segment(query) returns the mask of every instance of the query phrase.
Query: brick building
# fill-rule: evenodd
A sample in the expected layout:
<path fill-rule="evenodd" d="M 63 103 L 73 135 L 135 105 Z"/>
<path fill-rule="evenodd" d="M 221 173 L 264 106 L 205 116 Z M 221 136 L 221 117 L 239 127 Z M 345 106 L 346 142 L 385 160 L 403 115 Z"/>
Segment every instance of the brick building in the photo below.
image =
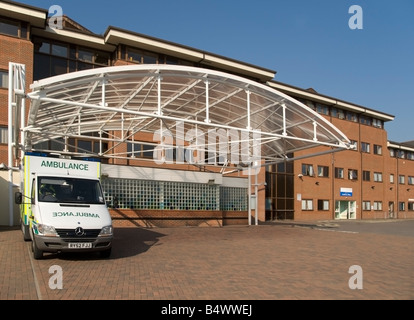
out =
<path fill-rule="evenodd" d="M 337 219 L 414 218 L 414 146 L 412 142 L 400 143 L 387 141 L 386 122 L 394 120 L 394 116 L 362 106 L 318 93 L 310 89 L 306 90 L 275 81 L 275 71 L 127 30 L 109 26 L 103 36 L 95 34 L 68 17 L 63 16 L 61 22 L 64 29 L 49 29 L 48 24 L 48 10 L 9 1 L 1 1 L 0 6 L 0 163 L 7 163 L 8 151 L 8 75 L 9 61 L 26 65 L 26 87 L 28 92 L 30 84 L 37 80 L 78 71 L 113 66 L 150 64 L 188 66 L 218 70 L 238 76 L 279 91 L 303 103 L 341 130 L 355 144 L 356 149 L 309 157 L 325 147 L 310 150 L 296 151 L 287 157 L 295 160 L 268 165 L 259 177 L 257 218 L 261 221 L 279 219 L 311 220 Z M 129 155 L 124 159 L 112 159 L 106 164 L 119 166 L 120 176 L 104 181 L 108 202 L 114 207 L 115 189 L 117 193 L 116 205 L 111 212 L 118 224 L 153 225 L 188 225 L 236 223 L 246 223 L 248 209 L 247 182 L 236 175 L 224 178 L 225 182 L 218 188 L 207 188 L 204 180 L 211 181 L 208 172 L 201 172 L 192 180 L 183 180 L 184 172 L 196 170 L 190 166 L 154 165 L 147 145 L 127 144 L 119 148 L 109 142 L 102 147 Z M 75 138 L 69 142 L 74 151 L 84 150 L 95 151 L 99 146 L 91 139 Z M 125 179 L 131 176 L 130 168 L 137 166 L 152 172 L 155 167 L 160 173 L 152 173 L 152 179 Z M 188 203 L 207 193 L 211 203 L 190 207 Z M 59 150 L 61 143 L 50 140 L 36 146 Z M 177 176 L 176 180 L 167 182 L 160 176 Z M 148 142 L 151 137 L 141 134 L 137 139 Z M 183 195 L 179 200 L 167 193 Z M 107 166 L 109 174 L 113 174 L 113 167 Z M 212 174 L 218 175 L 221 169 L 214 169 Z M 167 208 L 165 197 L 171 197 Z M 141 161 L 134 160 L 137 154 Z"/>

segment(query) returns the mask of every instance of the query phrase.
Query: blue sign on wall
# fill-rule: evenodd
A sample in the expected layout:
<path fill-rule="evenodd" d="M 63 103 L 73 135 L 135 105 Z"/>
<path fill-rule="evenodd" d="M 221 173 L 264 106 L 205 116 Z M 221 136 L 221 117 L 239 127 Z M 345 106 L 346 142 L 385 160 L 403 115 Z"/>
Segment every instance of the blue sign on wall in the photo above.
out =
<path fill-rule="evenodd" d="M 340 188 L 340 196 L 348 197 L 352 197 L 353 195 L 353 189 L 351 188 Z"/>

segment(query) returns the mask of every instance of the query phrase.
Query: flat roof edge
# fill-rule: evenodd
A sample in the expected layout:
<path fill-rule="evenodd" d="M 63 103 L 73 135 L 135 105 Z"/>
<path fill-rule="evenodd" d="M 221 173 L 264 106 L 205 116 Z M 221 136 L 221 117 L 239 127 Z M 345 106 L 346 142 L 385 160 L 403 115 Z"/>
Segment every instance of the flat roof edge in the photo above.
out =
<path fill-rule="evenodd" d="M 117 31 L 119 37 L 127 39 L 128 36 L 136 37 L 136 39 L 144 39 L 148 41 L 149 45 L 158 48 L 166 45 L 173 49 L 180 49 L 185 51 L 189 56 L 194 55 L 195 58 L 200 59 L 200 62 L 208 62 L 235 67 L 241 70 L 246 71 L 252 74 L 257 74 L 257 77 L 263 80 L 272 80 L 276 74 L 276 71 L 227 57 L 192 47 L 150 36 L 113 26 L 109 26 L 104 34 L 105 42 L 110 42 L 111 33 L 115 33 L 113 35 L 115 38 Z"/>
<path fill-rule="evenodd" d="M 336 98 L 325 95 L 315 92 L 311 92 L 305 89 L 297 87 L 287 84 L 273 80 L 272 81 L 268 81 L 268 85 L 279 90 L 289 91 L 288 92 L 306 97 L 320 101 L 321 103 L 325 103 L 329 105 L 337 105 L 338 107 L 342 107 L 346 109 L 351 110 L 357 113 L 365 113 L 378 118 L 385 121 L 393 121 L 396 116 L 389 114 L 376 110 L 359 105 Z"/>
<path fill-rule="evenodd" d="M 3 10 L 9 13 L 7 17 L 30 22 L 33 25 L 39 27 L 45 26 L 47 21 L 48 14 L 48 10 L 28 5 L 12 1 L 2 0 L 0 3 L 0 10 Z"/>

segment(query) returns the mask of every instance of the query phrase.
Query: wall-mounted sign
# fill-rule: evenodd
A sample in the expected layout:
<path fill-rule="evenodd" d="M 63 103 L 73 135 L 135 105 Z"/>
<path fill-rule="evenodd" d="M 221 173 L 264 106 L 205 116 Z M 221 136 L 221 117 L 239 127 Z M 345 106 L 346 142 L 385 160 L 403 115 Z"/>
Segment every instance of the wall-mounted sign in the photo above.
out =
<path fill-rule="evenodd" d="M 351 188 L 340 188 L 340 196 L 348 197 L 352 197 L 353 195 L 353 189 Z"/>

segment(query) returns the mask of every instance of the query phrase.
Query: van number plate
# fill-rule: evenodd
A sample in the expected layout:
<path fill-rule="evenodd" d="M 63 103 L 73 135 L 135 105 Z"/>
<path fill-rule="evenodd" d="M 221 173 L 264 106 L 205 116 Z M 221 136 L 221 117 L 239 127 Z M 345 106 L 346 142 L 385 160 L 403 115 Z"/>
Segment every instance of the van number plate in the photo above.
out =
<path fill-rule="evenodd" d="M 77 249 L 77 248 L 81 249 L 86 248 L 92 248 L 92 243 L 69 243 L 68 246 L 68 248 L 73 249 Z"/>

